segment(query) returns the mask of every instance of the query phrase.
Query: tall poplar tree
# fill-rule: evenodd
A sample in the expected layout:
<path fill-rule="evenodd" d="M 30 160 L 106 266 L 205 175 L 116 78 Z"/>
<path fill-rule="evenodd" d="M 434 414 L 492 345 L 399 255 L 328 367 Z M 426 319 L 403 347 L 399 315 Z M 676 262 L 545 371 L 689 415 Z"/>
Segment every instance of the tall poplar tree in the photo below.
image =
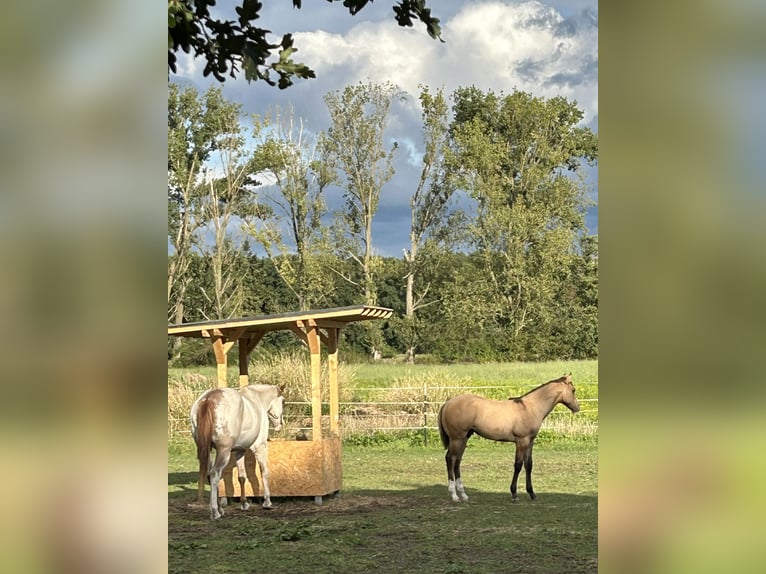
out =
<path fill-rule="evenodd" d="M 182 323 L 186 313 L 187 291 L 192 281 L 190 266 L 192 251 L 198 244 L 198 232 L 209 222 L 209 214 L 205 205 L 208 192 L 203 173 L 220 144 L 225 142 L 224 134 L 228 128 L 222 118 L 237 114 L 237 106 L 224 99 L 220 88 L 212 87 L 201 97 L 193 87 L 182 89 L 170 82 L 168 93 L 168 241 L 171 252 L 168 264 L 168 322 Z"/>
<path fill-rule="evenodd" d="M 206 235 L 199 243 L 199 249 L 209 260 L 212 276 L 212 286 L 203 290 L 203 296 L 207 303 L 199 312 L 207 319 L 223 319 L 238 316 L 245 298 L 246 267 L 242 264 L 243 244 L 246 238 L 242 228 L 252 220 L 264 217 L 265 207 L 259 204 L 255 189 L 260 184 L 255 177 L 259 168 L 253 157 L 253 152 L 246 144 L 241 121 L 241 104 L 229 104 L 215 117 L 216 137 L 216 156 L 205 171 L 203 184 L 204 188 L 203 209 L 207 226 L 202 232 Z"/>
<path fill-rule="evenodd" d="M 433 302 L 425 300 L 431 287 L 429 283 L 416 290 L 416 281 L 418 273 L 424 262 L 424 250 L 427 240 L 438 240 L 440 228 L 445 224 L 448 205 L 454 191 L 453 178 L 447 165 L 449 110 L 441 88 L 432 95 L 427 86 L 421 86 L 420 99 L 423 123 L 423 139 L 424 151 L 420 176 L 416 187 L 410 199 L 411 221 L 409 237 L 411 247 L 403 252 L 406 266 L 405 285 L 405 315 L 403 328 L 406 345 L 406 360 L 410 363 L 414 362 L 415 347 L 418 336 L 418 324 L 416 313 L 418 309 Z"/>
<path fill-rule="evenodd" d="M 274 181 L 274 185 L 263 190 L 263 196 L 273 210 L 272 217 L 247 225 L 248 233 L 263 247 L 284 284 L 292 295 L 300 311 L 324 305 L 331 290 L 323 260 L 327 255 L 327 239 L 321 221 L 327 210 L 324 195 L 326 187 L 336 179 L 335 171 L 330 169 L 322 157 L 316 142 L 316 136 L 306 130 L 302 118 L 296 118 L 293 108 L 283 110 L 277 108 L 268 116 L 256 119 L 254 132 L 259 144 L 255 154 L 255 160 L 262 172 Z"/>
<path fill-rule="evenodd" d="M 345 255 L 351 257 L 358 265 L 362 273 L 361 287 L 365 304 L 376 305 L 376 294 L 374 272 L 374 254 L 372 232 L 373 218 L 378 209 L 382 188 L 394 174 L 392 163 L 397 144 L 386 147 L 384 139 L 384 132 L 388 122 L 388 115 L 393 99 L 401 94 L 393 84 L 360 83 L 354 86 L 347 86 L 342 92 L 336 91 L 328 93 L 325 98 L 332 124 L 322 141 L 323 148 L 331 165 L 341 170 L 345 204 L 342 214 L 343 231 L 348 242 Z"/>
<path fill-rule="evenodd" d="M 395 97 L 404 97 L 396 86 L 389 84 L 360 83 L 354 86 L 347 86 L 342 92 L 336 91 L 326 94 L 325 100 L 331 119 L 331 125 L 321 143 L 329 164 L 340 171 L 345 203 L 336 237 L 341 259 L 350 258 L 361 273 L 360 280 L 340 269 L 335 270 L 342 278 L 360 288 L 365 305 L 377 305 L 376 270 L 372 232 L 373 218 L 378 209 L 382 189 L 395 173 L 392 164 L 397 145 L 385 146 L 384 134 L 391 105 Z M 366 322 L 363 327 L 369 350 L 374 358 L 379 358 L 383 339 L 378 322 Z"/>

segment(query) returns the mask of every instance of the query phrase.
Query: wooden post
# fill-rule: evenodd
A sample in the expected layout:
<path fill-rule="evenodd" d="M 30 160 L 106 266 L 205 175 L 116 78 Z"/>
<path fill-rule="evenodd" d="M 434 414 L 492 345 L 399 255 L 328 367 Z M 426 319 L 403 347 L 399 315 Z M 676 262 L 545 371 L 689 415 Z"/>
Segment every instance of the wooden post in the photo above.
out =
<path fill-rule="evenodd" d="M 339 328 L 328 328 L 328 366 L 329 384 L 330 406 L 330 428 L 332 433 L 339 434 L 339 398 L 338 375 L 338 348 Z"/>
<path fill-rule="evenodd" d="M 239 384 L 240 388 L 249 385 L 249 356 L 263 337 L 265 333 L 264 331 L 260 331 L 253 334 L 247 339 L 238 339 L 239 359 Z"/>
<path fill-rule="evenodd" d="M 224 340 L 223 336 L 215 336 L 212 341 L 212 343 L 217 365 L 217 385 L 219 388 L 228 386 L 227 381 L 227 357 L 226 350 L 224 347 Z"/>
<path fill-rule="evenodd" d="M 248 345 L 249 340 L 243 339 L 239 339 L 238 343 L 239 361 L 239 384 L 240 388 L 247 386 L 249 382 L 248 363 L 249 358 Z"/>
<path fill-rule="evenodd" d="M 312 415 L 312 440 L 321 440 L 322 436 L 321 423 L 321 366 L 320 343 L 319 329 L 314 321 L 310 320 L 306 326 L 306 332 L 310 353 L 311 375 L 311 393 Z"/>

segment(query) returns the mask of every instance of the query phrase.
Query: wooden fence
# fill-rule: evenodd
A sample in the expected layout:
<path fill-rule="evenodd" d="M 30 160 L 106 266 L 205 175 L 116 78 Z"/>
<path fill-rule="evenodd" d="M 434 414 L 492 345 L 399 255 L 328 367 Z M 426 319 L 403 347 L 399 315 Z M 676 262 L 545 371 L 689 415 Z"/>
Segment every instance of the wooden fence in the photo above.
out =
<path fill-rule="evenodd" d="M 339 414 L 341 434 L 343 438 L 361 434 L 408 432 L 421 432 L 427 444 L 429 431 L 437 430 L 438 410 L 447 398 L 463 392 L 474 392 L 491 396 L 507 392 L 507 387 L 494 386 L 474 387 L 461 389 L 425 385 L 421 387 L 395 387 L 354 389 L 352 400 L 339 402 Z M 562 405 L 557 406 L 543 422 L 542 429 L 561 434 L 598 434 L 598 397 L 579 399 L 581 410 L 575 415 Z M 284 420 L 285 424 L 278 437 L 298 440 L 310 438 L 312 425 L 310 402 L 291 401 L 285 403 Z M 175 439 L 191 435 L 188 418 L 168 417 L 168 439 Z M 329 430 L 329 404 L 322 402 L 322 427 Z"/>

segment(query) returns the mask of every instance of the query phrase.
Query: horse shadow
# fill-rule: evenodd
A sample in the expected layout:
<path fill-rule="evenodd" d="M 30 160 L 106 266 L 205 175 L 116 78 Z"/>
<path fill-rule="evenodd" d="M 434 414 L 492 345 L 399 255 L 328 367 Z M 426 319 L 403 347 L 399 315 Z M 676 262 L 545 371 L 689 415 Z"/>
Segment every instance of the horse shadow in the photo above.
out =
<path fill-rule="evenodd" d="M 168 486 L 170 489 L 168 493 L 169 499 L 175 499 L 188 497 L 190 493 L 197 494 L 197 484 L 199 472 L 172 472 L 168 474 Z"/>
<path fill-rule="evenodd" d="M 428 485 L 416 485 L 403 489 L 356 489 L 349 492 L 348 496 L 377 498 L 384 497 L 404 497 L 415 500 L 442 501 L 446 505 L 457 508 L 464 506 L 476 505 L 480 504 L 495 507 L 519 507 L 552 506 L 556 505 L 581 507 L 590 506 L 597 507 L 598 495 L 594 493 L 586 493 L 580 494 L 542 491 L 536 492 L 537 498 L 533 500 L 525 493 L 519 493 L 519 499 L 514 501 L 509 491 L 491 491 L 474 488 L 466 490 L 470 500 L 462 502 L 453 502 L 445 484 L 439 483 Z"/>
<path fill-rule="evenodd" d="M 489 491 L 478 488 L 468 489 L 469 501 L 456 503 L 451 500 L 445 483 L 426 484 L 421 483 L 395 489 L 385 488 L 343 490 L 323 497 L 323 505 L 332 505 L 337 499 L 345 506 L 405 505 L 442 506 L 456 511 L 462 509 L 485 507 L 493 510 L 504 509 L 517 509 L 522 512 L 526 509 L 560 507 L 564 509 L 597 511 L 598 494 L 594 493 L 579 494 L 539 491 L 535 500 L 531 500 L 526 493 L 520 491 L 518 500 L 514 502 L 508 491 Z M 168 485 L 173 488 L 168 492 L 168 499 L 179 501 L 185 499 L 196 500 L 198 472 L 170 472 L 168 476 Z M 314 507 L 315 500 L 313 496 L 271 496 L 277 510 L 280 503 L 292 506 L 305 504 Z"/>

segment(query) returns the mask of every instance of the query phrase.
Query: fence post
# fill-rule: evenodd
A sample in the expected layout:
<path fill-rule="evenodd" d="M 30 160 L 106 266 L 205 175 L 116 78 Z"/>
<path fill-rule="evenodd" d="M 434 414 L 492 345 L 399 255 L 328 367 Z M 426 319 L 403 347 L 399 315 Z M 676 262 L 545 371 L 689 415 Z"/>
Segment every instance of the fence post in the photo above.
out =
<path fill-rule="evenodd" d="M 423 397 L 424 395 L 423 404 L 423 426 L 424 444 L 427 448 L 428 444 L 428 430 L 427 426 L 428 406 L 428 385 L 426 380 L 424 386 Z"/>

